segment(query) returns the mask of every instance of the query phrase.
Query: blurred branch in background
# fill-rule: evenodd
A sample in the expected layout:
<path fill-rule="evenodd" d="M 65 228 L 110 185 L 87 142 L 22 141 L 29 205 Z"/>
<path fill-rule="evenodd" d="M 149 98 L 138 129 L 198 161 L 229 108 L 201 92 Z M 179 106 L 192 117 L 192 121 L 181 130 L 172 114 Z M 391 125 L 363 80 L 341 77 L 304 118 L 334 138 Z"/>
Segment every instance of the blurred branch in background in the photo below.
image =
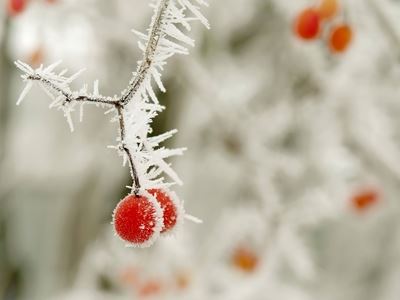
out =
<path fill-rule="evenodd" d="M 367 0 L 367 2 L 371 10 L 373 11 L 376 18 L 381 26 L 382 30 L 382 32 L 386 34 L 388 38 L 392 43 L 394 49 L 397 49 L 396 54 L 398 55 L 398 59 L 400 59 L 400 32 L 396 29 L 396 25 L 391 18 L 389 18 L 383 10 L 383 9 L 378 3 L 376 0 Z"/>
<path fill-rule="evenodd" d="M 7 196 L 8 188 L 3 178 L 0 184 L 0 204 L 2 208 L 0 211 L 0 296 L 5 299 L 14 298 L 18 293 L 20 282 L 20 273 L 19 266 L 13 263 L 11 250 L 8 244 L 9 240 L 9 217 L 5 208 L 5 200 Z M 7 48 L 10 32 L 10 22 L 9 18 L 1 15 L 0 36 L 0 108 L 0 170 L 3 170 L 3 165 L 5 164 L 6 152 L 6 146 L 7 132 L 10 115 L 10 102 L 8 99 L 11 86 L 11 78 L 9 75 L 12 71 L 13 67 L 7 55 Z"/>

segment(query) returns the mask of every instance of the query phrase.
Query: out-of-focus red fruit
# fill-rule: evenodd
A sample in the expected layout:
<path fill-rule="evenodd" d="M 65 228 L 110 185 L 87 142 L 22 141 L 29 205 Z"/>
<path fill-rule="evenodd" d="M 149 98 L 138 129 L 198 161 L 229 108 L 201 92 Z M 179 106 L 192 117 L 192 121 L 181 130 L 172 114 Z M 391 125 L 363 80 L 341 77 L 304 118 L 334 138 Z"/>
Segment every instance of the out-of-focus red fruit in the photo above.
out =
<path fill-rule="evenodd" d="M 320 17 L 317 11 L 313 8 L 307 8 L 298 15 L 295 21 L 294 28 L 296 35 L 300 38 L 305 40 L 309 40 L 317 38 L 319 34 L 320 30 Z"/>
<path fill-rule="evenodd" d="M 138 292 L 141 297 L 153 296 L 160 293 L 162 291 L 163 287 L 162 283 L 158 280 L 152 279 L 153 280 L 149 280 L 144 283 L 139 287 Z"/>
<path fill-rule="evenodd" d="M 175 279 L 177 288 L 183 290 L 181 289 L 186 289 L 190 283 L 190 277 L 189 273 L 185 272 L 181 272 L 177 274 Z"/>
<path fill-rule="evenodd" d="M 346 24 L 343 24 L 336 26 L 331 30 L 329 38 L 329 45 L 332 52 L 339 53 L 346 51 L 346 50 L 351 42 L 353 37 L 353 32 L 350 26 Z"/>
<path fill-rule="evenodd" d="M 44 57 L 44 52 L 42 48 L 40 47 L 39 47 L 30 54 L 29 59 L 29 64 L 33 66 L 33 67 L 37 67 L 41 64 L 43 63 Z"/>
<path fill-rule="evenodd" d="M 339 4 L 338 0 L 322 0 L 320 3 L 320 4 L 317 9 L 317 11 L 321 19 L 330 19 L 336 15 L 339 9 Z"/>
<path fill-rule="evenodd" d="M 379 194 L 376 190 L 372 189 L 366 189 L 360 191 L 353 195 L 351 199 L 351 203 L 355 210 L 360 211 L 360 212 L 364 211 L 368 208 L 377 203 L 379 199 Z"/>
<path fill-rule="evenodd" d="M 27 4 L 27 0 L 7 0 L 7 7 L 9 15 L 13 16 L 17 15 L 21 13 L 25 10 Z"/>
<path fill-rule="evenodd" d="M 121 281 L 124 285 L 136 286 L 137 285 L 139 281 L 139 278 L 138 271 L 132 267 L 122 270 L 119 277 Z"/>
<path fill-rule="evenodd" d="M 232 262 L 235 267 L 242 270 L 243 271 L 248 272 L 252 272 L 255 270 L 259 263 L 259 258 L 257 254 L 255 252 L 248 248 L 241 246 L 237 248 L 236 248 L 232 256 Z"/>

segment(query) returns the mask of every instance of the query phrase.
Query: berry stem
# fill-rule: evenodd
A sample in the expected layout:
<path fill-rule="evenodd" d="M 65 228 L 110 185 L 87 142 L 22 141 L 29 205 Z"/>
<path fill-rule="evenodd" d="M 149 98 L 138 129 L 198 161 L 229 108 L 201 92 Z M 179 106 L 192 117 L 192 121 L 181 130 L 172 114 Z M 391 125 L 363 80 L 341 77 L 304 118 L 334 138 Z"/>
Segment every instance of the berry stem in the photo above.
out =
<path fill-rule="evenodd" d="M 116 102 L 115 107 L 116 108 L 118 115 L 119 126 L 120 142 L 120 147 L 121 151 L 124 151 L 128 158 L 128 161 L 130 169 L 131 176 L 133 180 L 132 189 L 131 188 L 131 193 L 138 195 L 140 188 L 140 183 L 136 168 L 133 159 L 132 155 L 130 151 L 125 142 L 126 131 L 125 122 L 123 111 L 124 110 L 124 106 Z"/>

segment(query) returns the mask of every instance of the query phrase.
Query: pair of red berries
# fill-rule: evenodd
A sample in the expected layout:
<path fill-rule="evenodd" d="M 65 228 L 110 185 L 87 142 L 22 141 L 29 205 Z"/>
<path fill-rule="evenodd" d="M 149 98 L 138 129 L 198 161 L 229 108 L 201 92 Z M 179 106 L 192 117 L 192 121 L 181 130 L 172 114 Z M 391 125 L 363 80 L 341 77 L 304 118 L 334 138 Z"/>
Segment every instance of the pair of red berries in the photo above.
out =
<path fill-rule="evenodd" d="M 321 25 L 326 25 L 324 22 L 332 20 L 338 13 L 340 5 L 338 0 L 320 0 L 319 6 L 311 7 L 304 10 L 297 16 L 294 28 L 296 35 L 303 40 L 313 40 L 319 37 L 321 30 Z M 335 53 L 344 52 L 350 44 L 353 36 L 353 30 L 349 25 L 343 22 L 336 23 L 329 28 L 329 33 L 327 37 L 327 43 L 331 51 Z"/>
<path fill-rule="evenodd" d="M 127 196 L 119 202 L 114 211 L 113 218 L 113 222 L 116 234 L 123 240 L 134 246 L 138 246 L 142 247 L 149 246 L 155 241 L 160 233 L 164 233 L 172 230 L 181 219 L 183 213 L 183 209 L 176 199 L 175 194 L 163 189 L 150 189 L 140 195 L 131 194 Z"/>

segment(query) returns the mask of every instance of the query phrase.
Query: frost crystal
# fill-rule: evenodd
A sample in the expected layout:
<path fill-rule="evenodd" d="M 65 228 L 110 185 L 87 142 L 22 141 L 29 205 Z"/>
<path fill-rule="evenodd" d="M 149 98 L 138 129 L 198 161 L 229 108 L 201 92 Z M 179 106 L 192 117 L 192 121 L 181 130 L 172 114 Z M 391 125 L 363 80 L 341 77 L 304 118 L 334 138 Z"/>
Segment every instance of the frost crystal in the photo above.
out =
<path fill-rule="evenodd" d="M 27 83 L 16 104 L 21 103 L 31 88 L 34 81 L 38 82 L 40 87 L 45 91 L 52 100 L 49 108 L 56 108 L 62 111 L 67 120 L 72 132 L 73 124 L 71 116 L 78 104 L 79 118 L 82 122 L 83 114 L 83 104 L 88 103 L 103 106 L 107 108 L 106 114 L 113 113 L 112 122 L 119 122 L 119 136 L 117 140 L 117 145 L 111 147 L 117 149 L 122 156 L 124 164 L 128 162 L 133 180 L 132 192 L 136 194 L 150 188 L 168 187 L 173 184 L 182 184 L 181 180 L 166 159 L 173 156 L 182 155 L 184 148 L 176 149 L 168 149 L 160 146 L 160 143 L 174 135 L 178 131 L 172 130 L 158 136 L 148 137 L 152 131 L 151 124 L 153 118 L 164 109 L 159 103 L 153 87 L 154 82 L 161 92 L 166 92 L 161 77 L 167 59 L 176 54 L 189 54 L 186 45 L 194 46 L 194 40 L 187 36 L 181 29 L 191 30 L 191 21 L 199 21 L 209 29 L 208 20 L 201 14 L 199 5 L 207 6 L 206 2 L 202 0 L 161 0 L 157 1 L 151 1 L 150 6 L 155 8 L 150 27 L 145 34 L 135 30 L 133 32 L 139 39 L 139 47 L 143 52 L 143 56 L 126 89 L 118 96 L 109 97 L 99 94 L 98 80 L 93 83 L 93 92 L 89 92 L 86 84 L 78 91 L 73 91 L 70 86 L 72 82 L 76 80 L 85 69 L 79 71 L 71 76 L 66 75 L 66 69 L 58 73 L 54 70 L 62 63 L 57 62 L 45 68 L 41 66 L 35 69 L 20 61 L 14 63 L 23 73 L 21 77 Z M 163 175 L 167 175 L 171 182 L 165 182 Z"/>

